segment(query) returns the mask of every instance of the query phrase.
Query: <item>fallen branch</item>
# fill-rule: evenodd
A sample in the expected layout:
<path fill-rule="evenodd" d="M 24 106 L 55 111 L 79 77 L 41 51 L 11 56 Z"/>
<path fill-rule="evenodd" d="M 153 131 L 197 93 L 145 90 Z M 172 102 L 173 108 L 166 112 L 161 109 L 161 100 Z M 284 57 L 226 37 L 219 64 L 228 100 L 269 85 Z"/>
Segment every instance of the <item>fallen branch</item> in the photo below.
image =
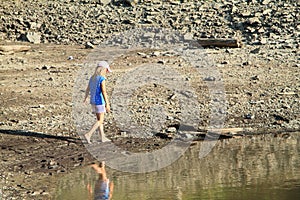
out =
<path fill-rule="evenodd" d="M 242 42 L 240 40 L 236 39 L 214 39 L 209 38 L 205 39 L 200 39 L 198 40 L 199 44 L 203 47 L 211 47 L 209 46 L 218 47 L 225 47 L 236 48 L 240 48 L 242 46 Z"/>

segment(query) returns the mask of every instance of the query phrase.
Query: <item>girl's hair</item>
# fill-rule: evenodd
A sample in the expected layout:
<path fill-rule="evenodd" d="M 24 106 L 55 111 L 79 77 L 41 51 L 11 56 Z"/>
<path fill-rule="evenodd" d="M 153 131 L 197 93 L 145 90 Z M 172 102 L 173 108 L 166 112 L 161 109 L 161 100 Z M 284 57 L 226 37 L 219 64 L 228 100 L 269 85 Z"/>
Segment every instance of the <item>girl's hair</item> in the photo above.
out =
<path fill-rule="evenodd" d="M 95 77 L 98 76 L 102 75 L 102 72 L 107 69 L 101 66 L 97 66 L 95 69 L 95 71 L 92 77 L 93 79 L 97 78 Z"/>

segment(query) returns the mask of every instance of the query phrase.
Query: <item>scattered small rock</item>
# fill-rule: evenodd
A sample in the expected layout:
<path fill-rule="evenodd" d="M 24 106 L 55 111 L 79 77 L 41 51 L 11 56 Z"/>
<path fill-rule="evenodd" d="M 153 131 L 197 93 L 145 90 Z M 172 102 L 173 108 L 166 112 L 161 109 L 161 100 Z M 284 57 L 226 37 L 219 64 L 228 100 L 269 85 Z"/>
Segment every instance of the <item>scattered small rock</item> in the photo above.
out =
<path fill-rule="evenodd" d="M 104 6 L 105 6 L 111 3 L 111 0 L 99 0 L 100 4 Z"/>
<path fill-rule="evenodd" d="M 204 78 L 204 81 L 215 81 L 217 79 L 215 77 L 211 76 Z"/>
<path fill-rule="evenodd" d="M 247 114 L 246 116 L 245 114 L 245 119 L 254 119 L 255 118 L 254 114 Z"/>
<path fill-rule="evenodd" d="M 166 131 L 169 133 L 175 133 L 177 131 L 176 127 L 169 127 L 169 129 L 168 127 Z"/>
<path fill-rule="evenodd" d="M 94 49 L 95 47 L 91 42 L 87 42 L 85 45 L 85 48 L 88 49 Z"/>
<path fill-rule="evenodd" d="M 251 76 L 251 80 L 259 80 L 259 76 L 257 75 L 252 77 Z"/>

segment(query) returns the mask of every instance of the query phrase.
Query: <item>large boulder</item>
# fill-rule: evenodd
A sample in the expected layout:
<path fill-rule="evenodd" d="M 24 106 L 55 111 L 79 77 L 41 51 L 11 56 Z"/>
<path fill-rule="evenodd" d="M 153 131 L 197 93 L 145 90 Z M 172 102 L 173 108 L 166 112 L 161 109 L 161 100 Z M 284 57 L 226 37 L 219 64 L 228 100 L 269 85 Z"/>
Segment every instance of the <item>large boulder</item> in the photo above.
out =
<path fill-rule="evenodd" d="M 22 41 L 31 42 L 29 43 L 39 44 L 41 41 L 41 35 L 38 33 L 32 32 L 28 32 L 24 34 L 20 34 L 22 35 L 18 38 L 18 40 Z"/>

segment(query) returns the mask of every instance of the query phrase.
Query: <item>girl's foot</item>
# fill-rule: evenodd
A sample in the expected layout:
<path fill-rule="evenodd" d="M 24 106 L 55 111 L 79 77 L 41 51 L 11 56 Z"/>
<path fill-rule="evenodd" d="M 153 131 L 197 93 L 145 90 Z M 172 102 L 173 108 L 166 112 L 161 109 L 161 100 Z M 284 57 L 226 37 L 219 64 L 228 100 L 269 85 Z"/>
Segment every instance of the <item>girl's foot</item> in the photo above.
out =
<path fill-rule="evenodd" d="M 84 135 L 85 138 L 88 144 L 91 144 L 91 140 L 90 142 L 91 136 L 90 137 L 88 133 Z"/>
<path fill-rule="evenodd" d="M 102 136 L 101 142 L 110 142 L 111 140 L 104 136 L 103 138 Z"/>

